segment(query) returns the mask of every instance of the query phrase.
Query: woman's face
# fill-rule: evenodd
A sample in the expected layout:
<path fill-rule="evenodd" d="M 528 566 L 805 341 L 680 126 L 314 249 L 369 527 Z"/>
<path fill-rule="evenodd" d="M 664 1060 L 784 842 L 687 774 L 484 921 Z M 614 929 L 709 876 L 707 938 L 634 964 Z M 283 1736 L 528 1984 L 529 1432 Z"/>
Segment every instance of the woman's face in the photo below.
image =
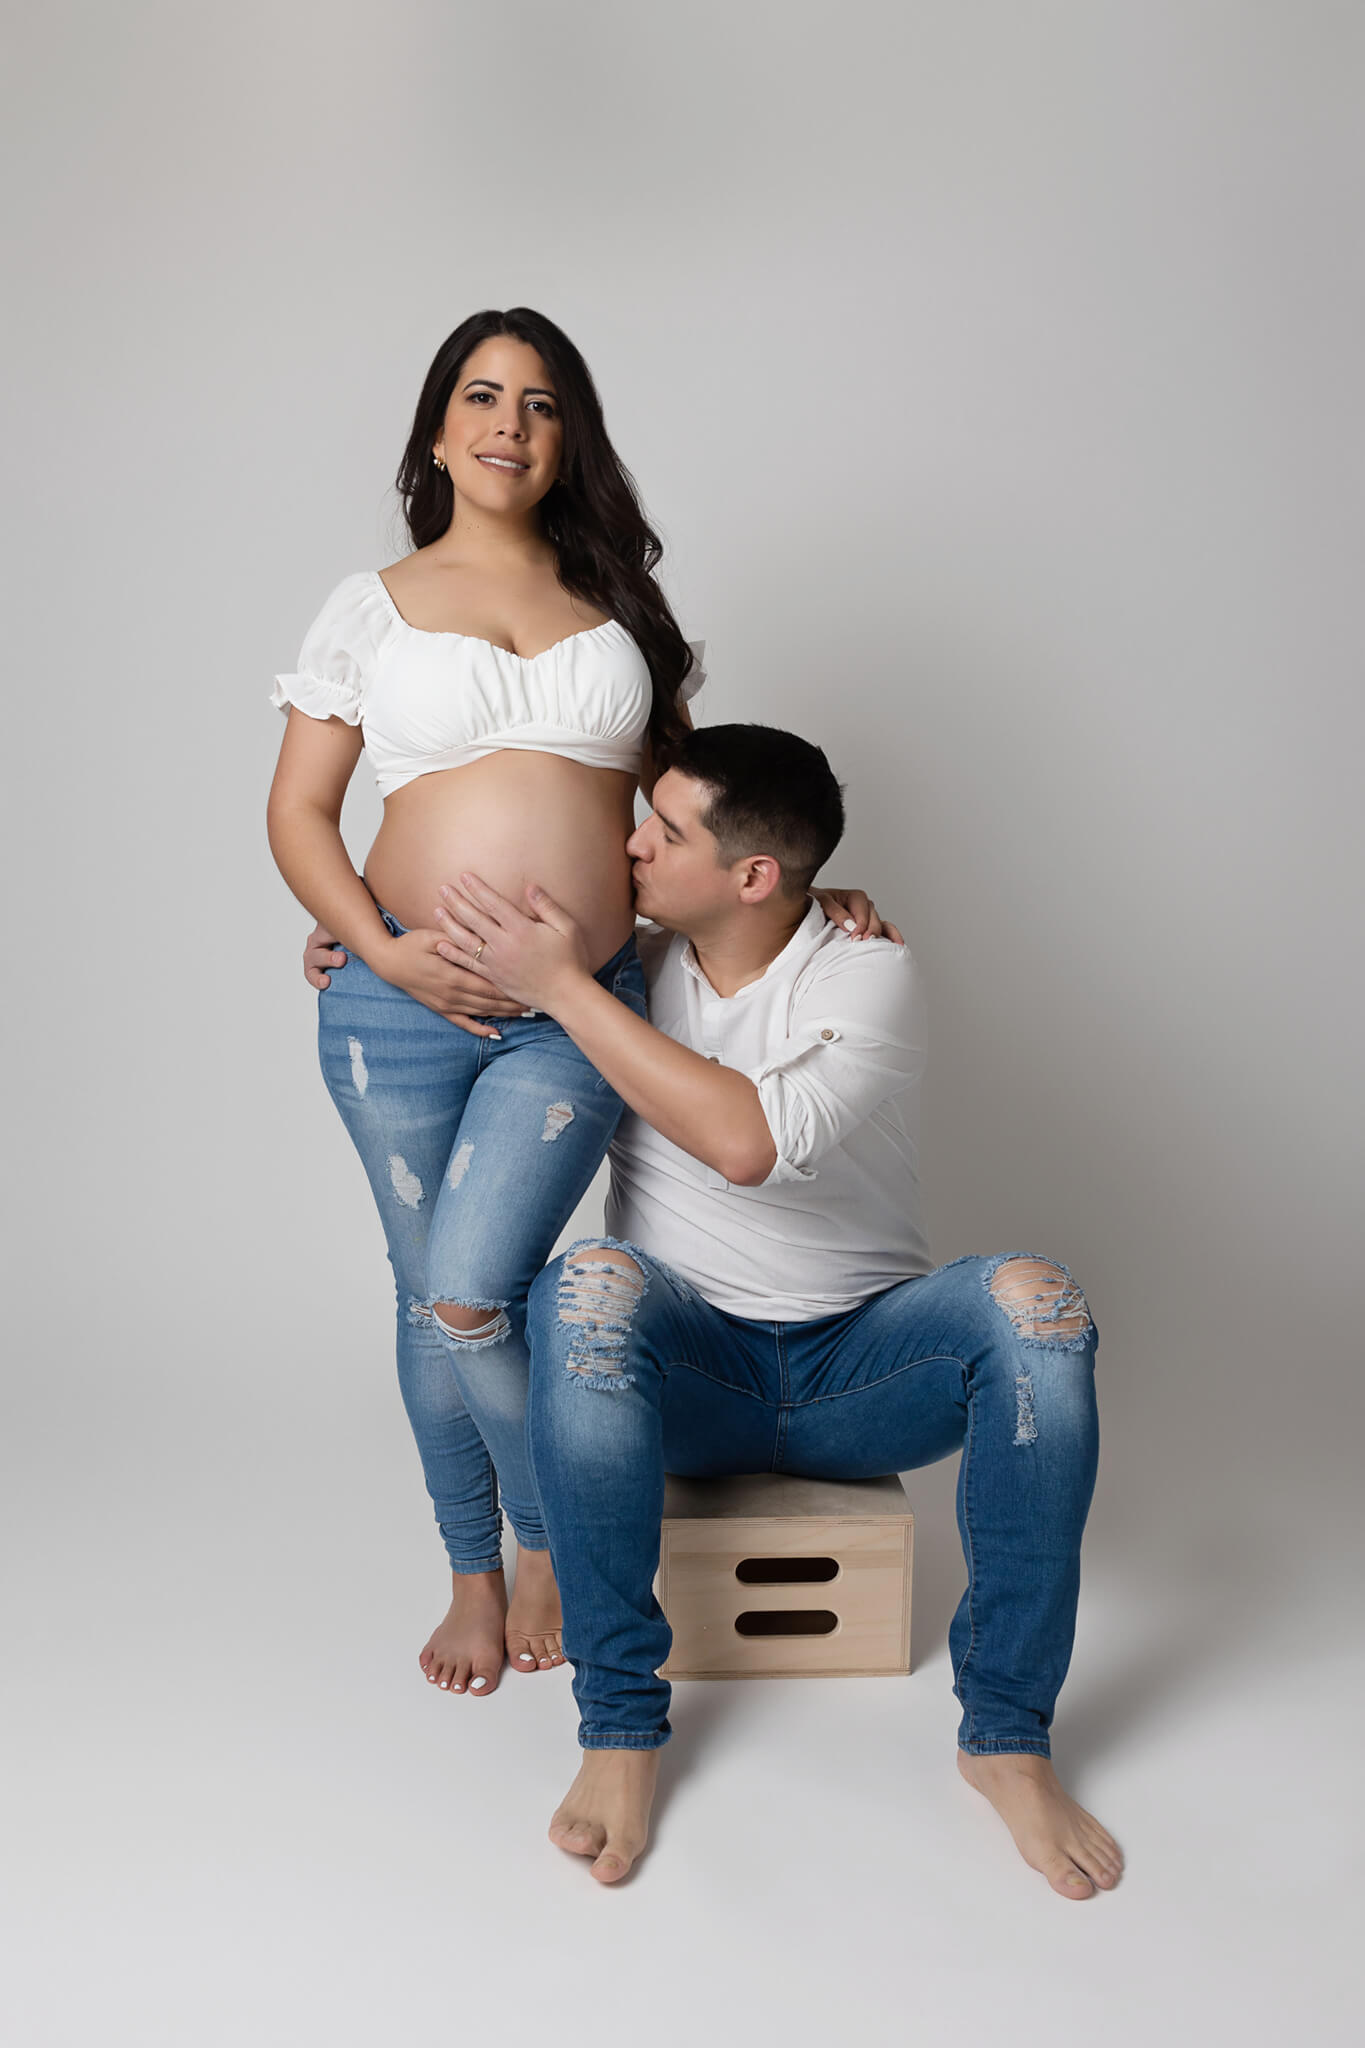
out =
<path fill-rule="evenodd" d="M 462 364 L 434 450 L 446 463 L 455 492 L 483 511 L 500 514 L 533 508 L 547 493 L 558 477 L 564 436 L 558 401 L 549 372 L 534 348 L 511 337 L 498 335 L 480 344 Z"/>

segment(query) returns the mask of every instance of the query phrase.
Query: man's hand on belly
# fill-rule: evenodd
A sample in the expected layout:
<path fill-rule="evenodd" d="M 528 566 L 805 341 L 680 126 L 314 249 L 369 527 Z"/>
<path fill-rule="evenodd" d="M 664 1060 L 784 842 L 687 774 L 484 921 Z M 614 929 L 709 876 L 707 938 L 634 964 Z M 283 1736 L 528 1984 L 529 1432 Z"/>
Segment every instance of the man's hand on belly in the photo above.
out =
<path fill-rule="evenodd" d="M 465 874 L 459 887 L 441 890 L 447 906 L 436 914 L 445 938 L 437 944 L 445 960 L 460 967 L 473 966 L 509 994 L 552 1015 L 624 1101 L 668 1139 L 736 1185 L 760 1185 L 776 1164 L 776 1150 L 755 1085 L 747 1076 L 710 1061 L 647 1023 L 595 981 L 575 921 L 540 888 L 528 888 L 529 917 L 474 876 Z"/>
<path fill-rule="evenodd" d="M 480 973 L 513 1000 L 555 1015 L 558 1001 L 575 979 L 592 979 L 591 966 L 579 927 L 568 913 L 535 884 L 527 885 L 528 915 L 473 874 L 464 874 L 457 885 L 443 885 L 436 920 L 444 936 L 436 948 L 453 966 Z"/>

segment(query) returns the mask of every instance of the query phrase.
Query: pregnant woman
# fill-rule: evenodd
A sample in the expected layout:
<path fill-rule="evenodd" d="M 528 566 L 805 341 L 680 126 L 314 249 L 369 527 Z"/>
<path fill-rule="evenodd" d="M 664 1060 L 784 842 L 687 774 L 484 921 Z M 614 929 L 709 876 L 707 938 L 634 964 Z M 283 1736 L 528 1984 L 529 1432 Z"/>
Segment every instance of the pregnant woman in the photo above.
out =
<path fill-rule="evenodd" d="M 278 677 L 274 699 L 289 715 L 267 814 L 272 852 L 293 893 L 318 921 L 310 977 L 320 989 L 319 1049 L 326 1084 L 361 1157 L 380 1212 L 396 1282 L 399 1382 L 452 1570 L 451 1608 L 419 1654 L 428 1682 L 455 1693 L 491 1693 L 506 1657 L 523 1672 L 560 1664 L 558 1598 L 524 1440 L 526 1294 L 604 1155 L 623 1105 L 556 1023 L 503 1000 L 486 980 L 446 963 L 435 918 L 441 884 L 474 870 L 514 902 L 533 881 L 567 908 L 586 934 L 601 985 L 643 1015 L 627 843 L 637 781 L 648 795 L 702 674 L 652 573 L 662 552 L 610 441 L 589 367 L 561 329 L 529 309 L 474 314 L 442 344 L 424 384 L 397 479 L 414 551 L 388 569 L 351 574 L 331 593 L 305 639 L 296 674 Z M 363 747 L 374 764 L 385 813 L 359 878 L 339 832 L 343 797 Z M 520 1547 L 510 1607 L 501 1570 L 501 1501 Z M 825 893 L 852 929 L 876 924 L 866 905 Z"/>
<path fill-rule="evenodd" d="M 289 715 L 267 815 L 272 852 L 293 893 L 350 955 L 320 999 L 319 1049 L 326 1083 L 362 1159 L 380 1212 L 397 1285 L 399 1381 L 454 1576 L 451 1608 L 420 1654 L 432 1684 L 478 1695 L 496 1687 L 505 1654 L 527 1672 L 560 1662 L 558 1601 L 524 1443 L 526 1293 L 598 1166 L 620 1115 L 620 1101 L 550 1018 L 525 1014 L 439 957 L 433 915 L 442 881 L 475 867 L 514 899 L 533 877 L 569 907 L 587 929 L 601 984 L 644 1013 L 625 840 L 632 828 L 634 788 L 682 727 L 679 706 L 702 678 L 652 572 L 662 552 L 610 441 L 590 371 L 570 339 L 538 313 L 476 313 L 443 343 L 425 380 L 398 480 L 414 551 L 389 569 L 349 575 L 330 595 L 305 639 L 296 674 L 278 678 L 274 699 Z M 360 879 L 340 835 L 341 802 L 364 745 L 375 767 L 385 813 Z M 499 1492 L 521 1549 L 510 1611 L 501 1572 Z"/>

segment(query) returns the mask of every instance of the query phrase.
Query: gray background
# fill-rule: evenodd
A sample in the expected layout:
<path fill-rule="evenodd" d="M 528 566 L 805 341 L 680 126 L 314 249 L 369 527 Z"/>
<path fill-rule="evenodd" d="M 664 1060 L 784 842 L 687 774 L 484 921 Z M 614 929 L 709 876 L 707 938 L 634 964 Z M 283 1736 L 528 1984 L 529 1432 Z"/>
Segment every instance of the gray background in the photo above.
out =
<path fill-rule="evenodd" d="M 1150 2039 L 1153 1943 L 1180 1980 L 1179 2012 L 1270 2040 L 1292 2010 L 1332 2036 L 1344 2010 L 1327 1950 L 1353 1851 L 1339 1819 L 1360 1408 L 1358 665 L 1361 9 L 1345 4 L 811 4 L 174 6 L 49 5 L 20 24 L 5 113 L 14 322 L 6 383 L 10 1225 L 10 1662 L 15 1713 L 19 2040 L 368 2041 L 410 2025 L 582 2027 L 647 2017 L 659 2039 L 692 2039 L 718 2010 L 804 2038 L 954 2015 L 965 1970 L 1019 2042 L 1097 2020 L 1123 1982 L 1125 2024 Z M 848 789 L 853 825 L 830 876 L 865 884 L 908 932 L 932 994 L 927 1170 L 934 1255 L 1023 1247 L 1068 1260 L 1099 1319 L 1104 1447 L 1077 1667 L 1059 1719 L 1059 1755 L 1143 1864 L 1077 1927 L 943 1778 L 953 1723 L 941 1637 L 959 1577 L 947 1468 L 918 1477 L 917 1682 L 689 1690 L 678 1721 L 693 1743 L 648 1877 L 607 1902 L 537 1841 L 573 1760 L 566 1694 L 515 1681 L 452 1729 L 408 1668 L 440 1604 L 440 1570 L 388 1365 L 389 1279 L 363 1180 L 315 1074 L 298 911 L 268 859 L 262 809 L 281 726 L 264 695 L 334 582 L 402 552 L 389 483 L 434 346 L 471 309 L 518 302 L 544 309 L 585 349 L 618 444 L 668 542 L 665 578 L 687 632 L 711 643 L 702 718 L 784 722 L 824 743 Z M 827 1938 L 860 1972 L 809 1974 L 817 1893 Z M 378 810 L 362 766 L 346 823 L 359 856 Z M 983 1965 L 970 1929 L 983 1908 L 1003 1932 Z"/>

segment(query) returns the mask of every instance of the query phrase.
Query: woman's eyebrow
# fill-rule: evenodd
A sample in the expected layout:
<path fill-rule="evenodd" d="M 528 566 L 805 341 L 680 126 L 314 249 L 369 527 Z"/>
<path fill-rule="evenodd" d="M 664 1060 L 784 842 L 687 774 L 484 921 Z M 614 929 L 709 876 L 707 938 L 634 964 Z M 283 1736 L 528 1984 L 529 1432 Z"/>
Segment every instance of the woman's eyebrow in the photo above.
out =
<path fill-rule="evenodd" d="M 468 389 L 475 385 L 482 385 L 500 393 L 504 390 L 505 386 L 492 380 L 481 378 L 474 378 L 469 380 L 465 388 Z M 522 396 L 539 395 L 554 399 L 556 393 L 544 387 L 523 387 Z"/>

